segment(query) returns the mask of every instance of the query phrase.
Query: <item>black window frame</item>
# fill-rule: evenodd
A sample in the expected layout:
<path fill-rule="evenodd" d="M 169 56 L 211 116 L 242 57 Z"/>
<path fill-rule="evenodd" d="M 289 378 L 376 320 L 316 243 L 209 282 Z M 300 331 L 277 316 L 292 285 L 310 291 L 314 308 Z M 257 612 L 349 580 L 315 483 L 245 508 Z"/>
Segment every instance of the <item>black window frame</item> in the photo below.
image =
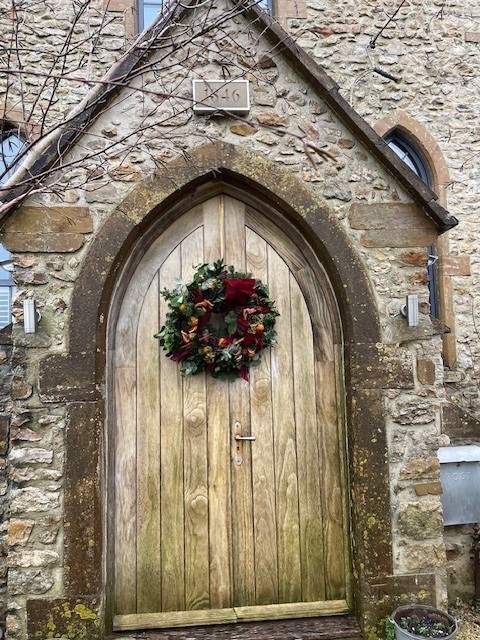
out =
<path fill-rule="evenodd" d="M 387 135 L 385 139 L 386 143 L 399 158 L 403 160 L 416 175 L 426 184 L 430 187 L 432 183 L 431 171 L 428 163 L 421 152 L 410 139 L 397 129 L 395 129 Z M 407 156 L 415 168 L 414 170 L 409 164 L 392 145 L 395 145 L 403 154 Z"/>
<path fill-rule="evenodd" d="M 390 148 L 427 186 L 432 187 L 432 173 L 428 162 L 416 145 L 403 132 L 398 129 L 394 129 L 385 138 L 386 143 Z M 435 245 L 428 246 L 427 271 L 429 294 L 430 315 L 437 320 L 440 316 L 438 283 L 438 256 L 437 249 Z M 405 156 L 408 156 L 409 162 L 405 162 Z"/>

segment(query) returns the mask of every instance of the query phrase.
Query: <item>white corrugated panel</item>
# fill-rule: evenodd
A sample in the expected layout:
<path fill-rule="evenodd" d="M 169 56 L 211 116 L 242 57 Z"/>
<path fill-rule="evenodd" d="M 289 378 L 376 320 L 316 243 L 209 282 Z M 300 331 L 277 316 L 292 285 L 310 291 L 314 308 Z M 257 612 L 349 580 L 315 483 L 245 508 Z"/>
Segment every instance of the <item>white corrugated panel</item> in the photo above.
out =
<path fill-rule="evenodd" d="M 0 287 L 0 329 L 11 323 L 11 287 Z"/>

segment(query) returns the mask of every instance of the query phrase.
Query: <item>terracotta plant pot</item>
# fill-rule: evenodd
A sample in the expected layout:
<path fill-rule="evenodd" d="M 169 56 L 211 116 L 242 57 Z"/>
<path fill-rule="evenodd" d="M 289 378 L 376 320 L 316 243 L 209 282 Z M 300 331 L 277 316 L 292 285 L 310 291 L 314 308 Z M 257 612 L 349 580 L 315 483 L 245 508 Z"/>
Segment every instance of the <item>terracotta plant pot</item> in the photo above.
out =
<path fill-rule="evenodd" d="M 453 640 L 457 635 L 459 629 L 457 620 L 447 613 L 433 607 L 422 605 L 408 605 L 397 608 L 393 614 L 391 619 L 395 628 L 396 636 L 396 640 Z M 453 629 L 447 636 L 429 635 L 425 636 L 416 634 L 403 628 L 400 624 L 401 618 L 413 618 L 411 617 L 428 618 L 432 619 L 436 622 L 441 622 L 449 626 Z"/>

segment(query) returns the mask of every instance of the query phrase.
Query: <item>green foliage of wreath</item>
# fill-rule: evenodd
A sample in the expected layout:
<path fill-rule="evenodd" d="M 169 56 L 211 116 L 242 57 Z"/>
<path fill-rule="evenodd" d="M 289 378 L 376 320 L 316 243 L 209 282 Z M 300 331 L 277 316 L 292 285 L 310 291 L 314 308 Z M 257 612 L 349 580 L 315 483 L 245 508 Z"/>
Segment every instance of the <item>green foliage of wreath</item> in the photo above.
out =
<path fill-rule="evenodd" d="M 163 289 L 162 295 L 168 303 L 169 310 L 165 324 L 156 336 L 169 358 L 180 364 L 181 372 L 185 375 L 193 375 L 207 370 L 214 378 L 231 378 L 240 377 L 248 381 L 248 371 L 251 366 L 259 363 L 262 351 L 275 343 L 276 337 L 275 325 L 278 314 L 275 304 L 270 298 L 267 286 L 247 273 L 237 272 L 233 266 L 226 266 L 222 259 L 215 262 L 198 266 L 191 282 L 187 284 L 180 281 L 173 290 Z"/>

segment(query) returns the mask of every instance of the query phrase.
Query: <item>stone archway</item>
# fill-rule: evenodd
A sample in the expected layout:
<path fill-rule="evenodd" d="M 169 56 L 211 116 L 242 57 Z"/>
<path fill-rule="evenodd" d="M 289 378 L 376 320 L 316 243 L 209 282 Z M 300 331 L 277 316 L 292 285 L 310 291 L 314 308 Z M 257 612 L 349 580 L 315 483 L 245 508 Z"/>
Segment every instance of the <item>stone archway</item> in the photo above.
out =
<path fill-rule="evenodd" d="M 390 381 L 406 379 L 411 375 L 404 362 L 395 358 L 392 350 L 382 344 L 376 305 L 363 265 L 334 216 L 310 188 L 263 156 L 231 145 L 216 143 L 196 150 L 187 160 L 177 161 L 137 186 L 107 220 L 94 239 L 73 292 L 69 331 L 69 350 L 67 355 L 52 355 L 42 362 L 40 372 L 40 393 L 45 400 L 65 403 L 68 408 L 68 421 L 66 433 L 65 534 L 65 593 L 62 601 L 68 606 L 82 603 L 99 613 L 95 628 L 100 634 L 105 618 L 104 595 L 109 586 L 104 584 L 104 526 L 103 449 L 106 321 L 112 293 L 119 273 L 135 242 L 156 219 L 167 225 L 177 202 L 186 202 L 207 184 L 224 182 L 235 188 L 248 189 L 280 211 L 306 238 L 325 268 L 337 298 L 344 334 L 347 395 L 346 410 L 348 426 L 353 548 L 355 608 L 365 627 L 376 618 L 376 603 L 388 592 L 411 587 L 393 579 L 389 482 L 388 476 L 386 430 L 381 389 Z M 43 601 L 31 601 L 28 608 L 33 617 L 40 616 L 47 603 Z M 418 583 L 412 590 L 422 589 L 423 584 Z"/>

